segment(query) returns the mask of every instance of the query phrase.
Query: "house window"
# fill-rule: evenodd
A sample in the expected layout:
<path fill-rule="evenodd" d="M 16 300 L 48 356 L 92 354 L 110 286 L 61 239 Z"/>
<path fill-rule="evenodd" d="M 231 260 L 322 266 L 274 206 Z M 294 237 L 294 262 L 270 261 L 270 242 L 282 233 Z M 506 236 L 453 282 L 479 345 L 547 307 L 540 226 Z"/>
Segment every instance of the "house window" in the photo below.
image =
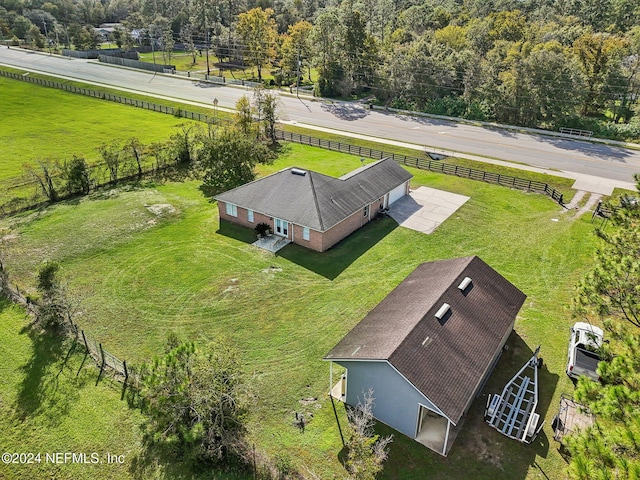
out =
<path fill-rule="evenodd" d="M 363 217 L 368 217 L 369 213 L 369 205 L 368 205 L 366 206 L 365 206 L 364 210 Z"/>
<path fill-rule="evenodd" d="M 302 235 L 303 239 L 304 240 L 309 241 L 310 237 L 310 231 L 309 227 L 303 227 Z"/>
<path fill-rule="evenodd" d="M 253 223 L 254 221 L 254 214 L 253 210 L 249 210 L 251 209 L 247 210 L 247 218 L 248 222 Z"/>
<path fill-rule="evenodd" d="M 237 205 L 229 203 L 226 203 L 226 214 L 230 216 L 237 217 Z"/>

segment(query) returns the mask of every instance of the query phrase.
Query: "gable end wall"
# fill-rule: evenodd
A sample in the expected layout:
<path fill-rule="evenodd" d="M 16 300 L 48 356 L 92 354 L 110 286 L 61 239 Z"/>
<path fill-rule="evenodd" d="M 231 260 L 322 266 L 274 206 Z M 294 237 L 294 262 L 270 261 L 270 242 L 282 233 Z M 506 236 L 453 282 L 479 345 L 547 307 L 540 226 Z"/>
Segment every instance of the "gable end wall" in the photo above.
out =
<path fill-rule="evenodd" d="M 418 418 L 419 403 L 437 411 L 433 404 L 395 371 L 386 361 L 368 361 L 364 362 L 350 361 L 335 361 L 347 369 L 347 392 L 346 403 L 353 406 L 364 400 L 364 395 L 369 389 L 373 390 L 374 403 L 373 410 L 374 417 L 391 427 L 414 439 L 415 437 Z"/>

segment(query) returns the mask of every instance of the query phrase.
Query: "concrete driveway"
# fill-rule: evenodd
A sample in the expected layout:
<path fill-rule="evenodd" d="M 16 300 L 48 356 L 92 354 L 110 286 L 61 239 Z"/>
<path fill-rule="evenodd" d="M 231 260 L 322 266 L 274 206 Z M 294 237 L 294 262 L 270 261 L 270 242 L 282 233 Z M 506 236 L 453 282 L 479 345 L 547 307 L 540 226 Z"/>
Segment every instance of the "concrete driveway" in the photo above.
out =
<path fill-rule="evenodd" d="M 467 201 L 470 197 L 453 193 L 422 186 L 392 204 L 389 210 L 389 215 L 401 226 L 427 234 L 431 233 L 442 223 Z"/>

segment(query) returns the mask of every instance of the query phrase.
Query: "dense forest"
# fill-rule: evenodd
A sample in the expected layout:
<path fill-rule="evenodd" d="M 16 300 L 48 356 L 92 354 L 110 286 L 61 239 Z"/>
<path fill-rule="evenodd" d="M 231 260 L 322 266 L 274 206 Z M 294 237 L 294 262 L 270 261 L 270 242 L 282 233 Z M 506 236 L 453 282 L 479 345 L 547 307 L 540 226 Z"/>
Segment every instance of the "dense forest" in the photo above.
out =
<path fill-rule="evenodd" d="M 145 41 L 155 41 L 167 48 L 179 43 L 192 52 L 209 45 L 219 59 L 252 65 L 261 81 L 264 69 L 275 70 L 277 83 L 290 84 L 298 75 L 309 81 L 313 75 L 317 95 L 343 97 L 364 97 L 388 106 L 518 125 L 556 129 L 563 126 L 591 130 L 600 136 L 640 140 L 640 0 L 341 0 L 133 0 L 0 0 L 0 32 L 4 39 L 46 36 L 52 42 L 75 44 L 77 48 L 97 43 L 92 28 L 104 22 L 122 23 L 115 33 L 119 44 L 134 45 L 133 31 L 143 32 Z"/>

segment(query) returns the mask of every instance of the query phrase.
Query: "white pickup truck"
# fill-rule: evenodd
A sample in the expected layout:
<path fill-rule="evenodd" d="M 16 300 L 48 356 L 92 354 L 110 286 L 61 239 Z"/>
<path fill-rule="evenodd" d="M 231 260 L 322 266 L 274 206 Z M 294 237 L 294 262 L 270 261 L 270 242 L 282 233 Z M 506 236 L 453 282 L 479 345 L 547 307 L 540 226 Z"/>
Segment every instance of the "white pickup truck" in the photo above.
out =
<path fill-rule="evenodd" d="M 586 322 L 577 322 L 571 329 L 571 334 L 568 351 L 568 361 L 566 371 L 567 375 L 573 378 L 577 378 L 582 375 L 588 376 L 590 378 L 597 381 L 598 377 L 596 370 L 601 358 L 598 352 L 603 343 L 603 330 Z"/>

